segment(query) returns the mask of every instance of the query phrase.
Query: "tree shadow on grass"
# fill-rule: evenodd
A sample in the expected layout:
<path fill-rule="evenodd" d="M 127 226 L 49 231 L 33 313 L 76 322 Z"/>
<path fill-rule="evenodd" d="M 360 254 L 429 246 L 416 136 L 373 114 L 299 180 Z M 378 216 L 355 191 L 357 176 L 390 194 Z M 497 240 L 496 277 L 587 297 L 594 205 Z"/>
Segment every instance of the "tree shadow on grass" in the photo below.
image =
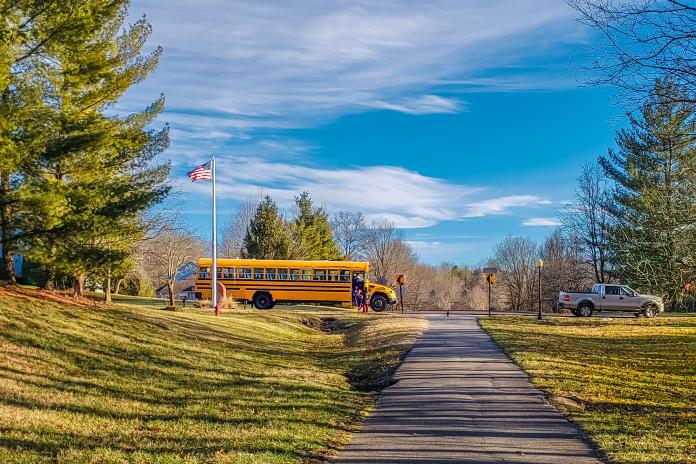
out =
<path fill-rule="evenodd" d="M 34 427 L 17 424 L 5 427 L 0 446 L 18 453 L 33 451 L 52 458 L 68 448 L 89 453 L 103 448 L 122 453 L 170 453 L 180 456 L 208 456 L 221 451 L 277 454 L 295 459 L 317 459 L 340 444 L 339 436 L 359 420 L 369 397 L 351 391 L 339 376 L 363 363 L 363 355 L 374 346 L 347 342 L 353 332 L 367 326 L 367 322 L 347 323 L 330 335 L 302 325 L 298 318 L 272 317 L 283 329 L 263 331 L 269 322 L 250 315 L 243 331 L 234 326 L 240 317 L 216 320 L 216 328 L 188 314 L 162 316 L 151 311 L 138 312 L 116 308 L 94 309 L 56 307 L 48 304 L 38 316 L 18 310 L 8 315 L 9 323 L 0 318 L 0 343 L 22 349 L 0 364 L 0 377 L 20 388 L 11 395 L 0 396 L 0 406 L 16 410 L 40 412 L 55 421 L 95 422 L 80 433 L 49 426 Z M 384 353 L 372 354 L 367 363 L 379 363 Z M 257 429 L 256 437 L 239 440 L 239 434 L 248 434 Z M 394 331 L 391 336 L 401 338 L 407 331 Z M 400 349 L 390 345 L 388 357 Z"/>

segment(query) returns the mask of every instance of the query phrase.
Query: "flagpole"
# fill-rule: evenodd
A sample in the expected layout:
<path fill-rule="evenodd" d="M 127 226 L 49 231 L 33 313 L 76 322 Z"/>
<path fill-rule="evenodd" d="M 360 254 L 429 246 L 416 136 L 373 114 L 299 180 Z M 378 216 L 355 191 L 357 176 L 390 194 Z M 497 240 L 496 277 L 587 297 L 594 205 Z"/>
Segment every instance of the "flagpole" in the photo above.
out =
<path fill-rule="evenodd" d="M 216 196 L 215 183 L 216 185 L 215 176 L 215 158 L 213 153 L 211 161 L 212 187 L 212 304 L 215 310 L 216 317 L 219 313 L 219 303 L 217 300 L 217 261 L 216 254 L 217 256 L 216 229 Z"/>

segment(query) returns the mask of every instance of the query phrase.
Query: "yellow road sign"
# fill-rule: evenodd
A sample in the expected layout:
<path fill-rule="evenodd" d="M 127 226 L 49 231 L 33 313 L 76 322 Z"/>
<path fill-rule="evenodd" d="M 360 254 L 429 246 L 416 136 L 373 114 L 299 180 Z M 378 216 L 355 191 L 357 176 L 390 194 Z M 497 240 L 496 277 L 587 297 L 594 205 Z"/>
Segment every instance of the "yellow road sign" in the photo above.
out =
<path fill-rule="evenodd" d="M 495 283 L 496 275 L 496 274 L 491 273 L 487 273 L 485 279 L 486 283 L 490 285 L 492 285 Z"/>
<path fill-rule="evenodd" d="M 405 280 L 404 275 L 400 274 L 399 274 L 397 275 L 396 276 L 396 284 L 399 285 L 403 285 L 405 284 Z"/>

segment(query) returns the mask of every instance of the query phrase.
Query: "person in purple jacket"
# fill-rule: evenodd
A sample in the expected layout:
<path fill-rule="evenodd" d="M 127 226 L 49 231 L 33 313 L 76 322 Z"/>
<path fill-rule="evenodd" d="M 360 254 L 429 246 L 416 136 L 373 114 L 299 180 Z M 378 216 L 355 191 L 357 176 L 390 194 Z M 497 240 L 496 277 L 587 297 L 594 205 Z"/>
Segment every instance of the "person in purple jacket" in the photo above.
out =
<path fill-rule="evenodd" d="M 359 287 L 357 290 L 356 303 L 356 305 L 359 311 L 361 312 L 364 299 L 364 297 L 361 289 Z"/>

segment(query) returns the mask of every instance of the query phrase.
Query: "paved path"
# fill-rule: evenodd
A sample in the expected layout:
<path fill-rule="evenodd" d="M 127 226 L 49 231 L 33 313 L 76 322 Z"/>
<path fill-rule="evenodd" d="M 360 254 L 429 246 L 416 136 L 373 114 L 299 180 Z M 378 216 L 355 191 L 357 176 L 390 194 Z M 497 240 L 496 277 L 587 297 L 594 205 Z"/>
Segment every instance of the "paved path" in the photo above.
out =
<path fill-rule="evenodd" d="M 396 373 L 397 383 L 384 390 L 373 413 L 337 460 L 339 464 L 372 463 L 386 464 L 445 463 L 600 463 L 588 444 L 581 439 L 577 428 L 569 422 L 553 407 L 544 401 L 542 393 L 529 383 L 526 374 L 509 360 L 501 350 L 479 326 L 474 316 L 466 315 L 445 316 L 437 314 L 427 316 L 431 326 L 419 340 Z"/>

